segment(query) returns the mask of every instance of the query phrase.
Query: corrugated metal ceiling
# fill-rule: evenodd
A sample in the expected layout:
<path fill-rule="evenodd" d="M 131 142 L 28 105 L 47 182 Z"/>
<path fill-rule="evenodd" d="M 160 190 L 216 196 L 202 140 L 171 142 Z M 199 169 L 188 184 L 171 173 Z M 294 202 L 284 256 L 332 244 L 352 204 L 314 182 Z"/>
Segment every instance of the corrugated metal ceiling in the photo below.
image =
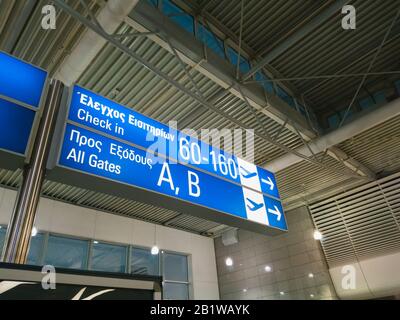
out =
<path fill-rule="evenodd" d="M 52 73 L 59 67 L 65 57 L 72 49 L 81 36 L 85 29 L 78 21 L 62 11 L 57 11 L 56 30 L 45 30 L 41 27 L 42 15 L 41 11 L 43 6 L 49 3 L 45 0 L 30 0 L 26 1 L 16 0 L 4 0 L 0 2 L 0 11 L 1 15 L 0 24 L 0 49 L 45 69 Z M 87 3 L 94 13 L 98 12 L 104 2 L 97 0 L 89 0 Z M 82 14 L 85 15 L 85 11 L 79 0 L 69 0 L 65 1 Z M 15 31 L 20 29 L 20 33 Z"/>
<path fill-rule="evenodd" d="M 386 0 L 379 1 L 371 0 L 355 0 L 347 2 L 356 8 L 356 18 L 357 26 L 356 30 L 345 30 L 341 28 L 341 20 L 343 16 L 340 11 L 307 35 L 292 44 L 280 55 L 268 64 L 270 71 L 276 70 L 279 78 L 303 77 L 321 75 L 328 75 L 344 73 L 363 73 L 367 71 L 369 62 L 372 60 L 373 50 L 379 46 L 400 5 L 400 1 Z M 313 17 L 319 14 L 336 0 L 313 1 L 255 0 L 244 1 L 243 34 L 243 45 L 250 48 L 257 59 L 264 56 L 275 47 L 284 42 L 287 37 L 303 27 Z M 315 111 L 324 111 L 339 108 L 350 102 L 361 80 L 361 76 L 346 78 L 283 81 L 291 88 L 304 95 L 308 103 Z M 240 31 L 240 22 L 241 0 L 206 1 L 202 0 L 185 0 L 189 5 L 200 8 L 216 19 L 233 34 L 239 37 Z M 400 43 L 399 33 L 400 27 L 399 19 L 394 27 L 373 68 L 372 72 L 399 71 L 398 55 Z M 367 78 L 365 87 L 379 80 L 384 81 L 389 76 L 375 76 Z M 391 78 L 400 79 L 398 74 Z"/>
<path fill-rule="evenodd" d="M 380 125 L 374 127 L 338 145 L 339 148 L 349 156 L 364 164 L 379 176 L 383 177 L 400 171 L 400 117 L 396 117 Z M 361 181 L 357 183 L 354 179 L 322 169 L 317 168 L 313 165 L 303 161 L 282 170 L 277 173 L 277 182 L 280 189 L 281 195 L 285 200 L 287 205 L 291 206 L 302 201 L 305 205 L 314 197 L 316 193 L 323 197 L 324 191 L 338 185 L 338 190 L 347 188 L 347 186 L 366 183 Z M 324 161 L 327 165 L 339 168 L 343 168 L 338 162 L 334 162 L 331 158 L 325 156 Z"/>
<path fill-rule="evenodd" d="M 271 63 L 280 73 L 288 77 L 336 74 L 351 64 L 351 67 L 346 69 L 345 73 L 365 73 L 376 49 L 380 44 L 400 5 L 400 1 L 352 1 L 357 10 L 357 30 L 343 30 L 340 26 L 341 16 L 337 15 L 332 17 L 320 27 L 295 44 Z M 361 80 L 360 76 L 350 78 L 342 78 L 325 81 L 323 87 L 319 86 L 321 80 L 306 80 L 293 81 L 294 85 L 302 92 L 306 94 L 307 99 L 311 102 L 314 109 L 335 107 L 335 103 L 343 103 L 346 99 L 350 100 Z M 400 21 L 396 22 L 396 27 L 391 33 L 388 39 L 398 36 L 384 46 L 375 63 L 372 71 L 392 71 L 399 70 L 398 54 L 400 46 L 400 40 L 398 33 L 400 26 Z M 367 78 L 366 88 L 369 81 L 376 81 L 377 77 Z"/>
<path fill-rule="evenodd" d="M 370 129 L 340 144 L 339 147 L 350 156 L 355 158 L 373 170 L 373 171 L 382 175 L 387 175 L 391 173 L 398 172 L 400 169 L 400 117 L 398 116 L 380 125 Z"/>
<path fill-rule="evenodd" d="M 312 217 L 317 228 L 323 235 L 322 246 L 329 265 L 331 267 L 348 263 L 378 255 L 400 251 L 400 174 L 395 174 L 379 181 L 371 183 L 346 193 L 313 204 L 309 206 Z"/>

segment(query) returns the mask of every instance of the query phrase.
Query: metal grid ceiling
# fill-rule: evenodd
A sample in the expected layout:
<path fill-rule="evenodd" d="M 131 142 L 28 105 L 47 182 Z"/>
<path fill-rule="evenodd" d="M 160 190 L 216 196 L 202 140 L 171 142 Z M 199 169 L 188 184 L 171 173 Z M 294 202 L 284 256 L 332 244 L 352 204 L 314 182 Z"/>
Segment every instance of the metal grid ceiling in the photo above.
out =
<path fill-rule="evenodd" d="M 330 267 L 352 262 L 370 257 L 393 252 L 400 250 L 400 172 L 388 177 L 325 200 L 309 205 L 312 218 L 316 227 L 323 235 L 322 246 L 328 263 Z"/>

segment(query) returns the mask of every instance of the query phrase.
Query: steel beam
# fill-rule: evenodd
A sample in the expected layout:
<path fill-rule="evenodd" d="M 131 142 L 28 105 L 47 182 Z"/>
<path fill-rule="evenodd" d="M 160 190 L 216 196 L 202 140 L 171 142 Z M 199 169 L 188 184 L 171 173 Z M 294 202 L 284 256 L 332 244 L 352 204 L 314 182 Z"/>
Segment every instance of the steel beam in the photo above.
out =
<path fill-rule="evenodd" d="M 400 115 L 400 98 L 399 98 L 379 108 L 349 123 L 334 131 L 314 140 L 309 144 L 315 153 L 323 152 L 328 149 L 357 135 L 371 128 Z M 277 172 L 301 161 L 301 159 L 292 154 L 287 154 L 263 165 L 267 169 Z M 299 152 L 306 155 L 310 155 L 308 149 L 304 146 L 296 150 Z"/>
<path fill-rule="evenodd" d="M 69 86 L 78 80 L 79 78 L 104 46 L 106 44 L 106 40 L 90 29 L 85 31 L 79 42 L 57 70 L 55 77 L 64 83 Z M 101 25 L 108 33 L 112 34 L 115 32 L 129 12 L 131 12 L 139 0 L 109 0 L 104 7 L 95 18 L 96 23 Z M 89 8 L 86 9 L 90 12 Z"/>

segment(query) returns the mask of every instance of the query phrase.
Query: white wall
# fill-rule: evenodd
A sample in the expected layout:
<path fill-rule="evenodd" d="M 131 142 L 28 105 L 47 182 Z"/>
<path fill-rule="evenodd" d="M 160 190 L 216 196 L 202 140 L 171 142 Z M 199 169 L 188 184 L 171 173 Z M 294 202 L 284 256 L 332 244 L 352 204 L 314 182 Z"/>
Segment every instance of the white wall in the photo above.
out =
<path fill-rule="evenodd" d="M 369 259 L 361 260 L 358 263 L 348 264 L 354 268 L 355 272 L 355 288 L 343 288 L 342 284 L 342 280 L 346 273 L 342 273 L 344 265 L 335 267 L 329 269 L 338 296 L 343 299 L 368 299 L 392 296 L 400 294 L 400 252 L 377 257 Z"/>
<path fill-rule="evenodd" d="M 99 240 L 151 247 L 154 243 L 154 224 L 68 204 L 48 199 L 42 198 L 39 205 L 35 226 L 40 230 Z M 193 299 L 219 299 L 219 295 L 214 245 L 214 241 L 210 238 L 170 228 L 157 225 L 157 245 L 162 249 L 185 253 L 191 256 L 193 294 Z M 0 224 L 8 224 L 16 195 L 16 191 L 0 188 Z"/>

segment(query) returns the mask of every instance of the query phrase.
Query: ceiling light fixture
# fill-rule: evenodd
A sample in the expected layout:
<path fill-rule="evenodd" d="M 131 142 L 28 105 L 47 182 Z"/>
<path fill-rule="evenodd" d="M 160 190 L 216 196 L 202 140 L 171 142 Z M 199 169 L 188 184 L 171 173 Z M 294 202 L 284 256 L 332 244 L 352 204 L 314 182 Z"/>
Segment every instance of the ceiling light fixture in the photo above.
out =
<path fill-rule="evenodd" d="M 33 227 L 31 232 L 31 236 L 34 237 L 37 235 L 38 231 L 36 227 Z"/>
<path fill-rule="evenodd" d="M 322 240 L 322 233 L 317 230 L 315 230 L 313 236 L 315 240 Z"/>
<path fill-rule="evenodd" d="M 230 267 L 228 266 L 233 266 L 233 262 L 232 258 L 228 257 L 229 258 L 226 258 L 225 262 L 226 266 L 227 266 Z"/>

